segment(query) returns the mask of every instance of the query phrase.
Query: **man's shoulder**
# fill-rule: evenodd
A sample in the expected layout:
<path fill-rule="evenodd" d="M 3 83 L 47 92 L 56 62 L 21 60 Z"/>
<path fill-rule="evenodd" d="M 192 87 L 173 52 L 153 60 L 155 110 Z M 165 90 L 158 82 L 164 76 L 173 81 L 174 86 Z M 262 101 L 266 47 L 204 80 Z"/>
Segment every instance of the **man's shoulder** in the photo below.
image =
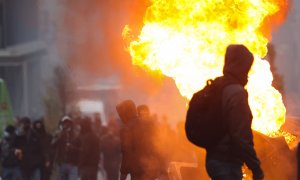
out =
<path fill-rule="evenodd" d="M 247 92 L 243 86 L 239 84 L 229 84 L 231 85 L 226 85 L 228 86 L 224 87 L 223 92 L 223 96 L 231 96 L 237 94 L 242 94 L 247 93 Z"/>
<path fill-rule="evenodd" d="M 230 84 L 224 87 L 224 92 L 225 90 L 230 91 L 239 91 L 246 90 L 244 88 L 241 84 L 235 83 L 234 84 Z"/>
<path fill-rule="evenodd" d="M 224 105 L 230 102 L 234 102 L 239 101 L 243 99 L 246 100 L 248 98 L 248 94 L 244 87 L 242 85 L 238 84 L 233 84 L 226 86 L 223 90 L 222 97 L 223 105 Z"/>

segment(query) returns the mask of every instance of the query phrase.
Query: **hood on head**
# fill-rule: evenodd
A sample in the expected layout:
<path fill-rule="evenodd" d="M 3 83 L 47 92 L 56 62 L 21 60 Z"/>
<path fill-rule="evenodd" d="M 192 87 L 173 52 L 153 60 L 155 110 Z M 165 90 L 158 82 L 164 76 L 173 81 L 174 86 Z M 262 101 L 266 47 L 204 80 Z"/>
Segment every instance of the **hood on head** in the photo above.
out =
<path fill-rule="evenodd" d="M 236 79 L 244 86 L 247 84 L 248 80 L 248 73 L 253 63 L 254 59 L 254 58 L 251 52 L 243 45 L 229 45 L 226 50 L 225 58 L 225 62 L 224 66 L 223 71 L 224 76 L 231 76 Z"/>
<path fill-rule="evenodd" d="M 139 105 L 137 108 L 137 112 L 139 117 L 141 118 L 148 119 L 150 118 L 150 110 L 148 106 L 146 105 Z"/>
<path fill-rule="evenodd" d="M 137 117 L 137 111 L 135 103 L 131 100 L 127 100 L 123 101 L 119 104 L 116 107 L 117 112 L 118 112 L 120 119 L 125 123 L 129 122 L 131 120 Z"/>
<path fill-rule="evenodd" d="M 63 130 L 69 130 L 73 128 L 73 123 L 72 119 L 68 116 L 64 116 L 59 123 L 59 127 Z"/>
<path fill-rule="evenodd" d="M 41 118 L 33 122 L 33 126 L 34 130 L 39 131 L 37 132 L 44 133 L 45 131 L 45 127 L 43 118 Z"/>
<path fill-rule="evenodd" d="M 22 117 L 20 121 L 21 126 L 24 131 L 26 132 L 30 130 L 31 126 L 31 119 L 28 117 Z"/>
<path fill-rule="evenodd" d="M 61 120 L 62 123 L 68 122 L 72 123 L 72 119 L 68 116 L 64 116 Z"/>

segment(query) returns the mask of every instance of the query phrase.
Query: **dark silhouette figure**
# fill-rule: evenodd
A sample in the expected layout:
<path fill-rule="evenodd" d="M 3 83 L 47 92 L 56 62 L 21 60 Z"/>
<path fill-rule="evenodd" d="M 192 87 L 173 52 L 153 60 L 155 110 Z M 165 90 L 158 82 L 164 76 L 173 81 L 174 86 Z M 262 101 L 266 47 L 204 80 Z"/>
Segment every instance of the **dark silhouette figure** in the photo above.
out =
<path fill-rule="evenodd" d="M 263 179 L 264 175 L 254 149 L 252 129 L 251 131 L 252 114 L 248 104 L 248 96 L 247 92 L 244 88 L 248 81 L 248 74 L 253 62 L 253 56 L 249 50 L 244 45 L 229 45 L 226 51 L 225 64 L 223 70 L 224 76 L 220 78 L 226 81 L 236 82 L 225 87 L 222 92 L 222 121 L 226 130 L 225 136 L 214 146 L 207 149 L 206 168 L 209 175 L 213 180 L 242 180 L 242 172 L 241 168 L 244 162 L 253 173 L 253 179 L 258 180 Z"/>
<path fill-rule="evenodd" d="M 107 129 L 106 134 L 103 135 L 100 142 L 101 142 L 101 150 L 103 153 L 103 159 L 104 157 L 103 164 L 104 168 L 106 172 L 107 178 L 109 180 L 118 180 L 119 178 L 119 173 L 121 158 L 120 142 L 119 131 L 112 121 L 114 121 L 113 119 L 109 121 Z"/>
<path fill-rule="evenodd" d="M 153 138 L 155 134 L 155 124 L 152 120 L 150 114 L 149 108 L 145 105 L 139 106 L 137 110 L 135 105 L 132 101 L 128 100 L 123 102 L 117 106 L 117 110 L 121 119 L 124 123 L 124 125 L 121 129 L 121 149 L 122 153 L 121 174 L 121 180 L 126 179 L 127 175 L 130 174 L 132 180 L 150 180 L 155 179 L 162 175 L 165 167 L 164 162 L 156 150 Z"/>
<path fill-rule="evenodd" d="M 90 118 L 86 117 L 81 123 L 81 131 L 80 138 L 82 146 L 81 147 L 79 163 L 79 171 L 81 180 L 97 180 L 98 165 L 100 160 L 100 141 L 98 137 L 92 129 L 92 123 Z"/>
<path fill-rule="evenodd" d="M 41 118 L 33 123 L 33 129 L 38 135 L 41 141 L 41 143 L 43 151 L 43 160 L 41 168 L 41 180 L 49 180 L 51 175 L 53 164 L 54 153 L 52 148 L 51 146 L 52 136 L 48 133 L 46 131 L 44 124 L 43 118 Z"/>
<path fill-rule="evenodd" d="M 16 146 L 19 152 L 18 155 L 20 157 L 21 161 L 21 167 L 22 177 L 24 180 L 35 179 L 40 179 L 41 175 L 41 168 L 43 165 L 43 149 L 41 140 L 37 132 L 32 129 L 31 126 L 31 121 L 29 118 L 25 117 L 21 119 L 21 128 L 17 136 L 16 141 Z"/>
<path fill-rule="evenodd" d="M 155 179 L 163 175 L 165 176 L 167 172 L 166 161 L 165 162 L 166 157 L 162 157 L 162 153 L 160 152 L 158 148 L 155 144 L 157 140 L 155 137 L 158 137 L 157 131 L 158 129 L 158 122 L 151 115 L 149 107 L 146 105 L 139 105 L 137 108 L 138 117 L 138 121 L 133 132 L 136 134 L 133 136 L 137 138 L 134 141 L 138 163 L 141 168 L 139 169 L 140 173 L 140 179 Z"/>
<path fill-rule="evenodd" d="M 75 126 L 70 117 L 66 116 L 61 120 L 60 125 L 61 123 L 60 128 L 56 133 L 52 141 L 52 144 L 55 151 L 55 160 L 57 164 L 58 168 L 58 180 L 70 180 L 77 179 L 78 177 L 78 165 L 81 143 L 80 145 L 80 140 L 77 134 L 75 133 L 77 132 L 74 126 Z"/>
<path fill-rule="evenodd" d="M 134 152 L 133 136 L 132 131 L 136 122 L 137 122 L 137 114 L 136 107 L 133 101 L 129 100 L 126 100 L 118 104 L 116 108 L 121 120 L 122 120 L 123 124 L 120 131 L 121 147 L 122 156 L 120 172 L 121 172 L 121 180 L 125 180 L 128 174 L 130 174 L 132 179 L 138 179 L 138 173 L 136 170 L 137 165 L 136 156 Z"/>
<path fill-rule="evenodd" d="M 11 125 L 10 125 L 5 128 L 5 129 L 3 137 L 0 144 L 1 149 L 0 150 L 0 156 L 2 169 L 2 173 L 1 176 L 3 180 L 21 180 L 20 163 L 20 158 L 17 156 L 16 151 L 15 139 L 16 139 L 15 127 Z"/>

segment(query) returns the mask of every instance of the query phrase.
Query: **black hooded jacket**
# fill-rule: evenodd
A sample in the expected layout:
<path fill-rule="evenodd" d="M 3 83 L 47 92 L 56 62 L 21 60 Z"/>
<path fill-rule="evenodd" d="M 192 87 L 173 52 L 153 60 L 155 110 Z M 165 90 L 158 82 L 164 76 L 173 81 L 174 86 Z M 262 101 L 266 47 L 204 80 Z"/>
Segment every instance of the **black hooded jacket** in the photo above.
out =
<path fill-rule="evenodd" d="M 77 134 L 76 134 L 73 122 L 70 120 L 67 121 L 71 124 L 71 128 L 63 129 L 57 132 L 54 136 L 51 143 L 54 150 L 55 150 L 56 162 L 59 164 L 67 163 L 68 164 L 72 164 L 73 166 L 77 166 L 78 164 L 81 145 L 80 140 Z"/>
<path fill-rule="evenodd" d="M 216 160 L 227 161 L 242 165 L 244 163 L 252 170 L 254 178 L 263 178 L 263 173 L 260 167 L 260 162 L 257 157 L 254 149 L 253 138 L 251 127 L 252 119 L 252 114 L 248 102 L 248 94 L 244 87 L 247 83 L 248 74 L 253 62 L 253 56 L 245 46 L 241 45 L 230 45 L 227 49 L 225 57 L 225 64 L 223 69 L 224 77 L 225 79 L 236 82 L 225 87 L 222 93 L 222 111 L 223 121 L 227 131 L 227 133 L 221 141 L 213 148 L 207 150 L 207 161 L 212 160 Z"/>
<path fill-rule="evenodd" d="M 52 136 L 46 131 L 43 119 L 41 118 L 33 123 L 33 129 L 38 135 L 41 141 L 41 145 L 43 150 L 43 165 L 47 163 L 45 162 L 48 162 L 52 164 L 52 160 L 54 157 L 54 151 L 51 146 Z M 38 127 L 38 124 L 40 124 L 40 127 Z"/>
<path fill-rule="evenodd" d="M 16 147 L 15 140 L 16 138 L 15 127 L 11 125 L 10 125 L 6 127 L 5 132 L 4 138 L 1 140 L 0 145 L 0 158 L 2 167 L 6 168 L 10 168 L 17 167 L 20 165 L 20 161 L 16 155 L 15 154 Z"/>
<path fill-rule="evenodd" d="M 100 141 L 97 135 L 93 131 L 91 125 L 92 127 L 91 121 L 89 118 L 85 118 L 81 124 L 81 129 L 80 140 L 82 145 L 80 150 L 79 163 L 80 168 L 95 168 L 97 169 L 100 159 Z"/>
<path fill-rule="evenodd" d="M 132 130 L 135 126 L 138 120 L 136 106 L 133 101 L 129 100 L 125 100 L 116 106 L 116 109 L 118 113 L 121 120 L 122 120 L 123 124 L 120 131 L 121 149 L 122 156 L 121 165 L 120 171 L 122 175 L 126 175 L 135 172 L 135 167 L 137 163 L 136 159 L 136 155 L 133 153 L 134 149 L 133 143 Z"/>

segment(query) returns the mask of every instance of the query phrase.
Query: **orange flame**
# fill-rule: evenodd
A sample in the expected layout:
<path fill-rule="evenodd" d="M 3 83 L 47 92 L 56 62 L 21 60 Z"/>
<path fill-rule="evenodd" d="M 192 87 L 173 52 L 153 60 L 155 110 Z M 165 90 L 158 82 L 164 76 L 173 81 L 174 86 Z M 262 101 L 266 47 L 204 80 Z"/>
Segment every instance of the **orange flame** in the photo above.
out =
<path fill-rule="evenodd" d="M 173 78 L 181 94 L 188 99 L 197 91 L 205 86 L 206 80 L 221 76 L 224 63 L 224 56 L 226 48 L 229 44 L 245 44 L 255 56 L 255 60 L 252 68 L 249 74 L 249 82 L 246 88 L 249 93 L 249 103 L 254 116 L 252 128 L 265 134 L 268 135 L 278 131 L 285 120 L 285 116 L 286 110 L 282 100 L 281 94 L 272 86 L 273 77 L 271 72 L 269 63 L 262 59 L 267 53 L 267 46 L 270 36 L 270 30 L 273 25 L 283 21 L 287 11 L 287 1 L 281 0 L 171 0 L 151 0 L 152 4 L 147 10 L 144 19 L 144 25 L 137 39 L 131 42 L 129 46 L 129 51 L 132 58 L 133 64 L 155 71 L 158 71 L 166 76 Z M 129 29 L 127 25 L 123 32 L 128 35 Z"/>

